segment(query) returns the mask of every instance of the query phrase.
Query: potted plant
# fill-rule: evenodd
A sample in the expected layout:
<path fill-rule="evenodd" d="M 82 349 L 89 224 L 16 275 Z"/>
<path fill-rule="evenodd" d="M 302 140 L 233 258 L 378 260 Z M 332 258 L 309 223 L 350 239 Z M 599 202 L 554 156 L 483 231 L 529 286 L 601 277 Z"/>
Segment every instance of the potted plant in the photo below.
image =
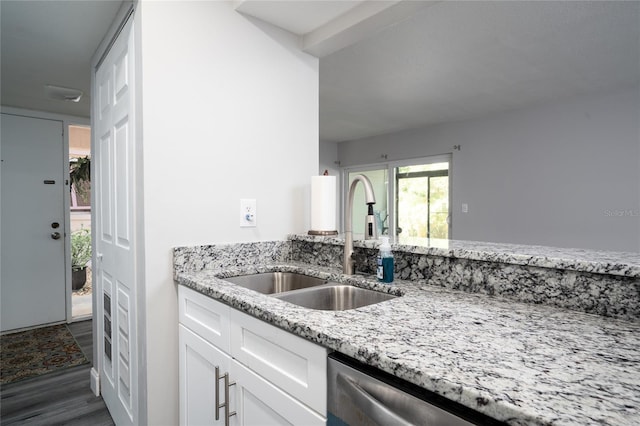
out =
<path fill-rule="evenodd" d="M 91 234 L 89 229 L 82 228 L 82 229 L 72 232 L 71 237 L 71 254 L 72 276 L 72 290 L 78 290 L 82 288 L 86 282 L 86 267 L 91 258 Z"/>

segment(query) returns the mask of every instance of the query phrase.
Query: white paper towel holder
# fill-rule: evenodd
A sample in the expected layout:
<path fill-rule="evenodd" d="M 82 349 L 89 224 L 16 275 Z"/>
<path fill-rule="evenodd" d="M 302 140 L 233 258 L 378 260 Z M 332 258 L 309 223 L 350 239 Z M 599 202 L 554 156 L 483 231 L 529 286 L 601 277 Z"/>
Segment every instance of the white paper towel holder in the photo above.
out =
<path fill-rule="evenodd" d="M 327 231 L 323 231 L 309 230 L 308 233 L 308 235 L 319 236 L 327 236 L 338 235 L 338 231 L 337 230 Z"/>

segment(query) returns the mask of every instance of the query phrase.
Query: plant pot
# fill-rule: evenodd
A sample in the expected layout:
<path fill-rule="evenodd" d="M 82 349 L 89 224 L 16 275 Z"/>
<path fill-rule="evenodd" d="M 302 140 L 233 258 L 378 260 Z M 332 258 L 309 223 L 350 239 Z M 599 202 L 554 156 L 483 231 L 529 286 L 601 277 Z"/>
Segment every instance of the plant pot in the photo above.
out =
<path fill-rule="evenodd" d="M 75 290 L 79 290 L 85 285 L 86 281 L 86 268 L 82 268 L 82 269 L 72 271 L 72 288 L 75 292 Z"/>

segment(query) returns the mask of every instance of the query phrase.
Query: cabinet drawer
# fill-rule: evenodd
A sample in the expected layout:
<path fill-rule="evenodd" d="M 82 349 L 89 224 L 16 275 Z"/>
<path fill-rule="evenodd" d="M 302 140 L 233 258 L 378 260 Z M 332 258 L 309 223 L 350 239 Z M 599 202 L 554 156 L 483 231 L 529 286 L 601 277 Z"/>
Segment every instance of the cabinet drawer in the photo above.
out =
<path fill-rule="evenodd" d="M 231 310 L 231 356 L 255 372 L 324 416 L 326 412 L 326 400 L 327 390 L 326 379 L 327 349 L 236 310 Z"/>
<path fill-rule="evenodd" d="M 317 413 L 310 408 L 278 388 L 233 359 L 230 366 L 230 376 L 235 382 L 235 407 L 238 423 L 245 426 L 288 425 L 297 426 L 301 425 L 310 426 L 326 426 L 326 417 Z"/>
<path fill-rule="evenodd" d="M 178 286 L 179 318 L 179 322 L 196 333 L 209 342 L 225 352 L 229 352 L 229 338 L 230 330 L 229 321 L 231 308 L 202 294 L 183 286 Z"/>

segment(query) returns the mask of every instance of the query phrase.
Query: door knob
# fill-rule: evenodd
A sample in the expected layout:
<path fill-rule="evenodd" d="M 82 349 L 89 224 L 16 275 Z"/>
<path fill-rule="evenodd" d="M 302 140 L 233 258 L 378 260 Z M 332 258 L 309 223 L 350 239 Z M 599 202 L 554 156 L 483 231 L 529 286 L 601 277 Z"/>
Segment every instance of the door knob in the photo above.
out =
<path fill-rule="evenodd" d="M 54 232 L 51 234 L 51 238 L 55 240 L 56 240 L 60 239 L 61 235 L 59 232 Z"/>

